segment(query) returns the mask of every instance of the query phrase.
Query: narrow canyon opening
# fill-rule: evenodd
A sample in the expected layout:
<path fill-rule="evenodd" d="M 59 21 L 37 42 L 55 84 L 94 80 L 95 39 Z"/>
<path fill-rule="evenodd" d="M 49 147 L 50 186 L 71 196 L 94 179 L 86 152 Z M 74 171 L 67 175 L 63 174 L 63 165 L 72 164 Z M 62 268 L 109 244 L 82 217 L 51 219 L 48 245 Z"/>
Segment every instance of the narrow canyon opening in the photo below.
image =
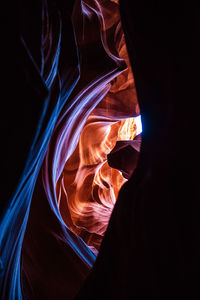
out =
<path fill-rule="evenodd" d="M 63 219 L 68 228 L 83 239 L 93 252 L 97 254 L 105 232 L 120 189 L 125 182 L 129 179 L 136 167 L 141 143 L 142 126 L 134 79 L 129 60 L 123 31 L 120 18 L 118 1 L 80 1 L 74 7 L 73 20 L 80 58 L 80 78 L 75 94 L 81 93 L 85 95 L 83 99 L 90 96 L 96 103 L 86 119 L 76 146 L 72 153 L 65 163 L 64 167 L 56 184 L 56 190 L 58 206 Z M 87 93 L 85 88 L 104 74 L 108 73 L 115 63 L 119 71 L 106 82 L 107 90 L 104 95 L 91 97 L 93 89 Z M 82 107 L 81 116 L 86 115 L 87 107 Z M 73 133 L 76 134 L 76 125 Z M 101 85 L 96 88 L 101 89 Z"/>

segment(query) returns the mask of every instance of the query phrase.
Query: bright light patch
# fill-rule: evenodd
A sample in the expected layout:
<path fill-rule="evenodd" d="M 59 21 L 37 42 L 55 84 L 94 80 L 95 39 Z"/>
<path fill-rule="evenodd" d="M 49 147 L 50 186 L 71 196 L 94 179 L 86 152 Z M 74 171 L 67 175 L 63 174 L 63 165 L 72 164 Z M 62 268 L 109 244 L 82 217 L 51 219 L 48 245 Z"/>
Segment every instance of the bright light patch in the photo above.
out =
<path fill-rule="evenodd" d="M 118 133 L 118 140 L 133 140 L 136 135 L 136 128 L 137 124 L 136 123 L 135 118 L 126 118 L 128 119 L 121 120 L 120 123 L 120 127 Z"/>
<path fill-rule="evenodd" d="M 138 134 L 142 133 L 142 126 L 141 115 L 139 115 L 139 116 L 135 118 L 136 126 L 136 135 L 140 135 Z"/>
<path fill-rule="evenodd" d="M 128 118 L 120 121 L 120 126 L 118 132 L 118 136 L 117 140 L 132 140 L 138 135 L 142 132 L 142 128 L 141 115 L 137 116 L 139 117 Z"/>

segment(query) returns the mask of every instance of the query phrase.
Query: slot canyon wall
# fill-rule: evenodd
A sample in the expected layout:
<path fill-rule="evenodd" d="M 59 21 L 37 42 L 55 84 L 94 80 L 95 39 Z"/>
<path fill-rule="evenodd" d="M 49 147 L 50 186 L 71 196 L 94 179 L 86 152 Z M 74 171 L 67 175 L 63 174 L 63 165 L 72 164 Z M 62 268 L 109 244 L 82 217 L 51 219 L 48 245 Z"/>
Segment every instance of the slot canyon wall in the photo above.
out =
<path fill-rule="evenodd" d="M 172 2 L 115 0 L 55 1 L 51 0 L 27 1 L 21 0 L 11 13 L 9 7 L 5 9 L 6 21 L 2 36 L 4 42 L 3 55 L 6 65 L 2 67 L 3 80 L 2 95 L 7 95 L 2 104 L 1 132 L 2 136 L 2 190 L 0 230 L 0 299 L 18 299 L 147 299 L 180 299 L 184 296 L 194 299 L 199 297 L 199 225 L 198 160 L 198 73 L 199 68 L 198 25 L 197 9 L 183 0 L 180 5 Z M 139 131 L 139 114 L 142 114 L 142 137 Z"/>

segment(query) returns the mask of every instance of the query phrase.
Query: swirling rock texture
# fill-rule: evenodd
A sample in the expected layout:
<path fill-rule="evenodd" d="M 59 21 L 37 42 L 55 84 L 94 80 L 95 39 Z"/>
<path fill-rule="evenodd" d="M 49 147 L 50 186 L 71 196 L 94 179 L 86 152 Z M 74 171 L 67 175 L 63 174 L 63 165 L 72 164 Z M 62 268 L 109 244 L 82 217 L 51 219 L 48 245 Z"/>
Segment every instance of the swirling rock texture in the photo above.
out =
<path fill-rule="evenodd" d="M 199 61 L 197 9 L 183 2 L 178 6 L 158 1 L 121 1 L 107 0 L 63 1 L 59 0 L 27 1 L 20 0 L 20 27 L 14 26 L 19 13 L 7 18 L 8 29 L 20 31 L 20 38 L 5 40 L 5 49 L 16 49 L 16 57 L 5 51 L 7 65 L 4 74 L 12 75 L 12 88 L 8 89 L 11 83 L 3 86 L 9 97 L 18 101 L 12 101 L 12 112 L 9 101 L 5 101 L 3 108 L 6 116 L 1 118 L 2 130 L 2 141 L 4 141 L 2 166 L 5 201 L 1 203 L 4 208 L 0 222 L 0 299 L 132 299 L 181 299 L 186 296 L 190 299 L 199 298 L 199 231 L 200 227 L 197 171 L 199 167 L 197 162 L 198 112 L 197 106 Z M 141 109 L 143 123 L 142 144 L 141 136 L 137 134 L 137 117 Z M 9 76 L 4 76 L 3 80 L 7 83 Z"/>
<path fill-rule="evenodd" d="M 32 27 L 35 21 L 29 19 L 31 11 L 23 1 L 25 14 L 22 18 L 20 47 L 26 64 L 24 70 L 23 77 L 28 86 L 37 91 L 35 98 L 39 99 L 38 93 L 42 93 L 41 114 L 23 175 L 15 195 L 12 200 L 14 207 L 3 219 L 4 227 L 2 238 L 5 242 L 5 246 L 2 250 L 4 279 L 1 284 L 2 298 L 18 298 L 33 299 L 73 299 L 94 262 L 100 246 L 121 186 L 127 181 L 127 173 L 122 164 L 118 166 L 114 155 L 109 166 L 107 156 L 114 149 L 122 157 L 121 152 L 115 145 L 121 141 L 128 147 L 127 141 L 131 142 L 137 134 L 137 117 L 140 113 L 134 81 L 127 52 L 121 23 L 118 3 L 113 1 L 77 1 L 73 3 L 63 4 L 62 2 L 44 1 L 34 7 L 35 18 L 40 16 L 36 29 L 37 44 L 33 44 L 30 36 L 32 32 L 25 27 L 27 22 Z M 130 167 L 130 173 L 135 168 L 139 149 L 131 155 L 135 157 L 134 166 Z M 16 233 L 9 236 L 10 225 Z M 4 269 L 5 265 L 10 266 Z M 15 251 L 11 251 L 12 246 Z"/>

